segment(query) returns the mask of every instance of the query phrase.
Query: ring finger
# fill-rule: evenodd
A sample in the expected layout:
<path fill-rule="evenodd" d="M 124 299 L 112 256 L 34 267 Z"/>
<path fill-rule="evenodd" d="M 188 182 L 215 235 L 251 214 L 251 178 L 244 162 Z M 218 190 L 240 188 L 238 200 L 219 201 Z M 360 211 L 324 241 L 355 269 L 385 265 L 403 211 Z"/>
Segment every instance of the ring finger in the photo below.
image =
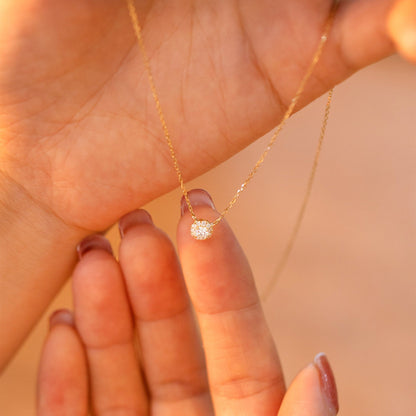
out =
<path fill-rule="evenodd" d="M 120 268 L 112 254 L 109 242 L 103 236 L 95 235 L 87 238 L 79 246 L 80 260 L 73 273 L 73 288 L 75 324 L 85 348 L 89 367 L 90 385 L 93 411 L 96 416 L 113 414 L 134 415 L 148 415 L 148 399 L 140 373 L 133 342 L 133 322 Z"/>

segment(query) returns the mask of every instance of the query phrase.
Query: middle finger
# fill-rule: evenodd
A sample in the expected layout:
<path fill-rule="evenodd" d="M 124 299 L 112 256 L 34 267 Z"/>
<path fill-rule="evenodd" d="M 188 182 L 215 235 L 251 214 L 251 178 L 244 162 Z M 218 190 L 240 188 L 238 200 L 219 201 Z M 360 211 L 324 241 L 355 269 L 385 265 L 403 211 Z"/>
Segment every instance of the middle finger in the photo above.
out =
<path fill-rule="evenodd" d="M 207 382 L 204 358 L 196 326 L 177 257 L 172 244 L 165 234 L 154 226 L 149 215 L 144 210 L 137 210 L 122 218 L 120 222 L 120 229 L 123 236 L 120 248 L 120 263 L 125 277 L 128 293 L 134 314 L 139 335 L 142 363 L 150 393 L 152 414 L 158 416 L 179 414 L 185 416 L 199 415 L 204 416 L 212 415 L 212 406 Z"/>

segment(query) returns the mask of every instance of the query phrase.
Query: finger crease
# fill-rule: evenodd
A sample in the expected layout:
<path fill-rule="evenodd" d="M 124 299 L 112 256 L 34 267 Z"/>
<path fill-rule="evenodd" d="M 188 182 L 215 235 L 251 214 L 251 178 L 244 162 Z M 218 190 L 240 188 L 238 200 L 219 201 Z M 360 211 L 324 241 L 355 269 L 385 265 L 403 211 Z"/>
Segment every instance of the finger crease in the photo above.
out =
<path fill-rule="evenodd" d="M 174 312 L 166 316 L 163 316 L 155 318 L 143 318 L 143 317 L 136 314 L 135 317 L 136 320 L 139 325 L 143 323 L 151 323 L 167 321 L 179 317 L 180 315 L 184 315 L 188 313 L 190 309 L 188 304 L 184 308 Z"/>
<path fill-rule="evenodd" d="M 241 307 L 226 309 L 221 310 L 217 311 L 204 311 L 199 309 L 195 307 L 195 311 L 196 311 L 198 315 L 213 316 L 218 316 L 236 313 L 238 313 L 249 312 L 247 311 L 258 309 L 260 305 L 259 300 L 260 299 L 256 299 L 255 301 L 247 305 Z"/>
<path fill-rule="evenodd" d="M 85 344 L 86 349 L 90 351 L 99 351 L 114 348 L 120 348 L 128 346 L 133 345 L 133 339 L 129 339 L 125 341 L 120 341 L 106 344 L 100 345 Z"/>
<path fill-rule="evenodd" d="M 269 390 L 280 390 L 284 389 L 284 383 L 281 376 L 258 378 L 249 375 L 245 376 L 232 378 L 225 381 L 211 384 L 211 391 L 213 396 L 215 395 L 229 399 L 238 400 L 250 398 L 268 391 Z"/>

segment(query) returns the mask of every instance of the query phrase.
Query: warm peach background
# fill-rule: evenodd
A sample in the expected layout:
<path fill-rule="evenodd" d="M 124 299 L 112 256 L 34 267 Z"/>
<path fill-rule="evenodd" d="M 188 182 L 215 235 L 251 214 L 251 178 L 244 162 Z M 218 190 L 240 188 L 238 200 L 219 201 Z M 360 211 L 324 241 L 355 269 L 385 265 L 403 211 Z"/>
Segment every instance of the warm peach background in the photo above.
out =
<path fill-rule="evenodd" d="M 415 136 L 416 100 L 416 67 L 393 57 L 361 72 L 337 88 L 327 137 L 311 202 L 293 254 L 286 270 L 265 308 L 268 319 L 279 349 L 288 381 L 322 349 L 327 352 L 337 376 L 342 415 L 384 416 L 416 414 L 416 144 Z M 319 131 L 324 101 L 320 100 L 295 116 L 282 135 L 282 140 L 228 218 L 247 252 L 261 289 L 271 275 L 286 240 L 300 202 Z M 6 416 L 34 416 L 36 366 L 47 324 L 45 318 L 39 324 L 0 381 L 0 414 Z M 225 205 L 263 147 L 264 143 L 257 143 L 228 162 L 193 182 L 192 186 L 208 188 L 220 208 Z M 148 206 L 157 224 L 173 236 L 178 215 L 179 192 L 175 191 Z M 70 292 L 68 286 L 55 301 L 53 307 L 71 306 Z M 113 229 L 109 234 L 117 246 L 117 233 Z"/>

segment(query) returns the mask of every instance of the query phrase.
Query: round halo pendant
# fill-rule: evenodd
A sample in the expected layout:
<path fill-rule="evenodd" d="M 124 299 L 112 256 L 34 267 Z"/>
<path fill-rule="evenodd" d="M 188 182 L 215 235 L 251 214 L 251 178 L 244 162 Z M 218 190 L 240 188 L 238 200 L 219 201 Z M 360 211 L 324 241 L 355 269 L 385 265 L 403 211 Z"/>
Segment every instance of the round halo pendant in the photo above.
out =
<path fill-rule="evenodd" d="M 212 235 L 214 227 L 214 225 L 210 222 L 206 220 L 199 220 L 197 219 L 192 223 L 191 228 L 191 236 L 197 240 L 204 240 L 209 239 Z"/>

